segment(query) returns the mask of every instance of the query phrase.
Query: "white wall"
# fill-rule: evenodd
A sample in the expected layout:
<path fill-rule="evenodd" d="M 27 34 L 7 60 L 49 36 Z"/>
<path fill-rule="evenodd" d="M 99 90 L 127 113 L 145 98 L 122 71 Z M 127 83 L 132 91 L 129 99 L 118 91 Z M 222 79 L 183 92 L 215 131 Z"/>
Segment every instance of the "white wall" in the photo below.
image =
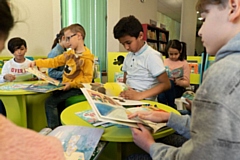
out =
<path fill-rule="evenodd" d="M 159 12 L 157 12 L 158 22 L 158 27 L 160 27 L 160 24 L 164 24 L 166 26 L 166 30 L 170 31 L 169 32 L 169 40 L 174 39 L 178 39 L 179 41 L 180 37 L 180 23 L 163 14 Z"/>
<path fill-rule="evenodd" d="M 150 23 L 150 19 L 157 21 L 157 0 L 148 0 L 143 3 L 140 2 L 140 0 L 108 0 L 108 6 L 107 33 L 107 51 L 117 51 L 115 52 L 122 51 L 126 51 L 121 44 L 119 44 L 118 40 L 114 39 L 113 34 L 113 28 L 116 24 L 121 18 L 126 16 L 133 15 L 137 18 L 138 18 L 141 23 Z"/>
<path fill-rule="evenodd" d="M 182 6 L 181 19 L 180 39 L 180 40 L 187 43 L 187 55 L 194 55 L 195 50 L 196 34 L 197 18 L 197 14 L 195 8 L 195 7 L 197 0 L 183 0 Z"/>
<path fill-rule="evenodd" d="M 118 40 L 115 39 L 113 35 L 113 28 L 118 21 L 120 17 L 120 0 L 108 0 L 107 3 L 107 35 L 107 52 L 110 52 L 119 51 L 119 44 Z"/>
<path fill-rule="evenodd" d="M 13 29 L 9 35 L 9 39 L 17 36 L 22 38 L 26 40 L 28 48 L 27 56 L 46 56 L 49 52 L 51 50 L 51 46 L 56 35 L 59 31 L 61 27 L 60 6 L 60 0 L 12 0 L 10 1 L 13 5 L 13 10 L 15 17 L 24 22 L 18 22 Z M 12 54 L 8 51 L 7 46 L 7 42 L 6 45 L 5 50 L 2 51 L 1 56 L 11 56 Z"/>
<path fill-rule="evenodd" d="M 11 0 L 15 7 L 13 9 L 14 11 L 22 22 L 17 23 L 11 32 L 9 38 L 17 36 L 24 38 L 27 42 L 28 48 L 27 56 L 47 56 L 51 48 L 54 38 L 61 28 L 60 4 L 60 0 Z M 140 0 L 108 0 L 107 15 L 108 13 L 107 22 L 107 52 L 111 51 L 126 51 L 113 36 L 113 28 L 120 18 L 125 16 L 134 15 L 139 19 L 141 23 L 150 23 L 150 19 L 157 21 L 157 0 L 148 0 L 143 3 L 140 2 Z M 6 48 L 1 54 L 1 56 L 12 56 Z"/>

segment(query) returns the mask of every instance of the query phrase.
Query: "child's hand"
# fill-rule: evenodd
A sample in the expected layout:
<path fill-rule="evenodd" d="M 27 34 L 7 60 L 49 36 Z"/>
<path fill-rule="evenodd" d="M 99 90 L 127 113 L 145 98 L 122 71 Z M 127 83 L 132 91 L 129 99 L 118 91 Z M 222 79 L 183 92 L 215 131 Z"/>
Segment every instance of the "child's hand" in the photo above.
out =
<path fill-rule="evenodd" d="M 191 111 L 192 101 L 186 98 L 185 100 L 189 103 L 188 104 L 184 103 L 185 108 L 189 111 Z"/>
<path fill-rule="evenodd" d="M 120 93 L 120 97 L 123 97 L 124 99 L 135 100 L 141 100 L 144 99 L 140 97 L 143 96 L 141 94 L 143 93 L 139 92 L 138 92 L 131 88 L 128 88 L 128 89 Z"/>
<path fill-rule="evenodd" d="M 15 75 L 10 74 L 6 74 L 6 76 L 5 74 L 3 78 L 6 80 L 11 82 L 12 81 L 16 79 Z"/>
<path fill-rule="evenodd" d="M 163 122 L 167 122 L 170 116 L 170 113 L 166 112 L 158 111 L 140 111 L 133 113 L 129 115 L 128 116 L 129 119 L 136 117 L 140 117 L 138 118 L 145 120 L 149 120 L 153 122 L 159 123 Z"/>
<path fill-rule="evenodd" d="M 134 128 L 130 128 L 132 133 L 134 143 L 135 143 L 144 150 L 149 153 L 150 149 L 150 147 L 154 142 L 155 144 L 155 142 L 151 134 L 142 124 L 138 124 L 139 128 L 140 129 Z"/>
<path fill-rule="evenodd" d="M 175 79 L 174 81 L 177 86 L 181 86 L 181 79 Z"/>
<path fill-rule="evenodd" d="M 36 63 L 37 62 L 33 61 L 29 63 L 29 67 L 32 67 L 36 66 Z"/>
<path fill-rule="evenodd" d="M 62 89 L 65 91 L 69 90 L 70 89 L 71 89 L 70 83 L 63 83 L 64 86 L 66 86 Z"/>

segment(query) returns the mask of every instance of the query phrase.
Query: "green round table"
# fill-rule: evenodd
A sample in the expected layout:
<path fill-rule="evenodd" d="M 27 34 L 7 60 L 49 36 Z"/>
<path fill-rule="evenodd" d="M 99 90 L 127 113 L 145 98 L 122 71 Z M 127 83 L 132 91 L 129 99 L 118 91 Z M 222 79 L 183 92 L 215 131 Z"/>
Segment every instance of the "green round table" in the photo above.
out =
<path fill-rule="evenodd" d="M 0 99 L 3 103 L 6 110 L 7 116 L 7 118 L 17 125 L 22 127 L 26 127 L 32 129 L 36 131 L 40 131 L 43 128 L 47 126 L 47 122 L 45 114 L 45 101 L 49 96 L 52 93 L 39 93 L 26 91 L 20 88 L 24 86 L 24 85 L 28 85 L 38 83 L 42 83 L 42 81 L 27 81 L 23 82 L 6 82 L 2 84 L 1 83 L 0 95 Z"/>
<path fill-rule="evenodd" d="M 76 112 L 80 112 L 82 111 L 91 109 L 91 107 L 88 102 L 89 101 L 84 101 L 72 105 L 63 110 L 61 114 L 61 121 L 63 125 L 78 125 L 80 126 L 95 127 L 82 119 L 75 114 Z M 101 138 L 102 141 L 117 142 L 133 142 L 131 131 L 128 127 L 124 128 L 120 128 L 116 126 L 112 126 L 110 127 L 104 128 L 104 133 L 103 134 Z M 157 107 L 168 112 L 173 112 L 177 114 L 181 114 L 178 111 L 166 105 L 157 102 L 149 101 L 143 101 L 153 105 L 157 105 Z M 164 137 L 173 133 L 174 133 L 174 129 L 169 128 L 169 129 L 164 130 L 153 134 L 153 135 L 155 139 L 159 138 Z M 103 128 L 104 127 L 99 126 L 99 128 Z"/>

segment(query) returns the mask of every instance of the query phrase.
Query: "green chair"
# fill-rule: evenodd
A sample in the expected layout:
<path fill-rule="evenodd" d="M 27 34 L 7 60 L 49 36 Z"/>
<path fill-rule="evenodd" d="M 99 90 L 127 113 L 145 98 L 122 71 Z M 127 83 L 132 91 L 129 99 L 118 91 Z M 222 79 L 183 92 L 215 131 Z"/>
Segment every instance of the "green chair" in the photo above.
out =
<path fill-rule="evenodd" d="M 73 96 L 69 98 L 65 101 L 65 107 L 67 107 L 74 104 L 79 102 L 86 101 L 86 99 L 84 95 L 75 95 L 77 96 Z"/>

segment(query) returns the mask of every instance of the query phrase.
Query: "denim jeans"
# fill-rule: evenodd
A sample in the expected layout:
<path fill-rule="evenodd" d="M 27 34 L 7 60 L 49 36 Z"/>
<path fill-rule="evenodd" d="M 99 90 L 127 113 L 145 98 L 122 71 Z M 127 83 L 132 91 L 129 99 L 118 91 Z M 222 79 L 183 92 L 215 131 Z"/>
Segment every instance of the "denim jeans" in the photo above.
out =
<path fill-rule="evenodd" d="M 65 108 L 65 100 L 71 97 L 72 96 L 79 95 L 83 93 L 80 91 L 82 90 L 73 88 L 67 91 L 58 90 L 53 92 L 53 94 L 49 97 L 48 98 L 45 103 L 45 107 L 47 120 L 48 126 L 50 128 L 54 128 L 60 125 L 60 121 L 58 107 Z"/>
<path fill-rule="evenodd" d="M 175 98 L 177 98 L 181 97 L 184 92 L 185 92 L 185 88 L 183 87 L 182 87 L 175 85 L 174 81 L 172 80 L 170 80 L 171 86 L 172 87 L 168 90 L 164 92 L 159 94 L 157 98 L 158 100 L 158 102 L 165 104 L 169 106 L 171 106 L 171 107 L 176 109 L 175 103 L 173 102 L 175 102 Z"/>

